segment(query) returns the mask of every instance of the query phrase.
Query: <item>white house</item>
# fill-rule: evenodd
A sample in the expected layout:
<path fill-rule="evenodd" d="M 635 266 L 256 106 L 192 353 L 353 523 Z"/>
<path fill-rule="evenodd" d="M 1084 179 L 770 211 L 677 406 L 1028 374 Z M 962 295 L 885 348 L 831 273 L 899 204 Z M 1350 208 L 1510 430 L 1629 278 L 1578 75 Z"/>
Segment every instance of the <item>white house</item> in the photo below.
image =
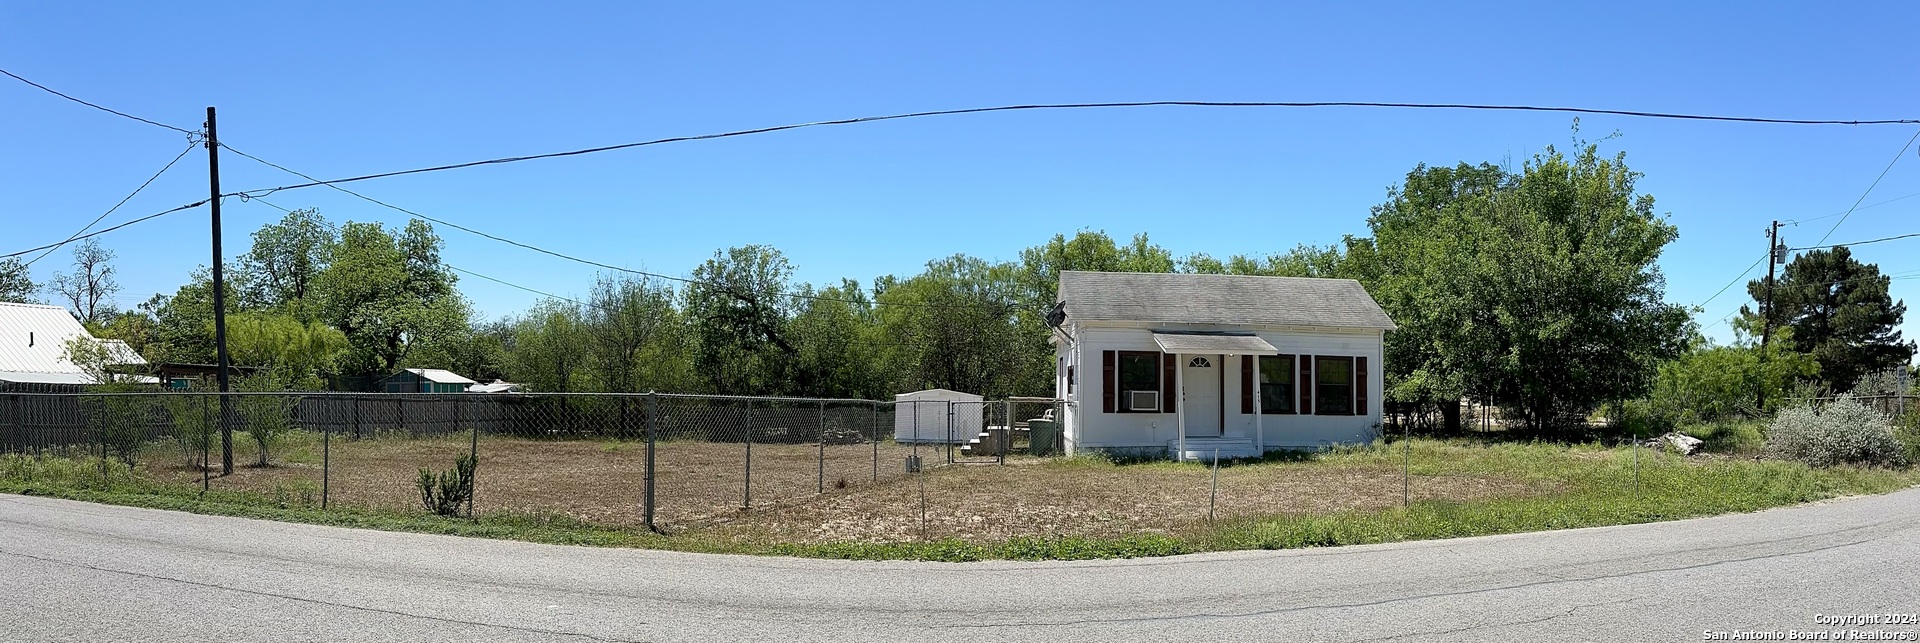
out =
<path fill-rule="evenodd" d="M 76 339 L 98 341 L 105 347 L 115 366 L 143 367 L 147 362 L 121 340 L 96 340 L 65 308 L 45 305 L 0 302 L 0 391 L 63 391 L 98 383 L 86 370 L 67 359 L 67 342 Z M 141 382 L 155 382 L 151 377 L 139 376 L 128 379 Z"/>
<path fill-rule="evenodd" d="M 1371 441 L 1378 433 L 1381 419 L 1383 337 L 1396 326 L 1360 284 L 1354 280 L 1194 274 L 1110 273 L 1063 271 L 1059 287 L 1060 310 L 1050 317 L 1057 358 L 1057 396 L 1070 401 L 1064 419 L 1067 451 L 1096 450 L 1142 454 L 1166 453 L 1179 458 L 1248 457 L 1270 450 L 1316 448 L 1331 444 Z"/>

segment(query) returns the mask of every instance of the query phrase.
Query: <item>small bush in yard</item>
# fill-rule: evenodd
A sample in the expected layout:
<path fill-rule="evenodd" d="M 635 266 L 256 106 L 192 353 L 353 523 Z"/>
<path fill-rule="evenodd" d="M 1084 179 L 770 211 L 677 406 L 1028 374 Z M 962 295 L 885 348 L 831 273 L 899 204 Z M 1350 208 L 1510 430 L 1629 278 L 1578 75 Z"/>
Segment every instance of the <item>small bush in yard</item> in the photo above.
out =
<path fill-rule="evenodd" d="M 1764 450 L 1771 457 L 1797 461 L 1816 467 L 1848 463 L 1874 465 L 1902 466 L 1908 463 L 1906 450 L 1897 438 L 1892 424 L 1888 419 L 1850 397 L 1843 397 L 1818 410 L 1805 406 L 1784 409 L 1776 416 L 1768 432 Z"/>
<path fill-rule="evenodd" d="M 441 516 L 456 517 L 460 515 L 464 506 L 473 496 L 474 473 L 477 465 L 477 458 L 470 453 L 456 459 L 455 468 L 437 475 L 427 469 L 420 469 L 416 485 L 425 508 Z"/>

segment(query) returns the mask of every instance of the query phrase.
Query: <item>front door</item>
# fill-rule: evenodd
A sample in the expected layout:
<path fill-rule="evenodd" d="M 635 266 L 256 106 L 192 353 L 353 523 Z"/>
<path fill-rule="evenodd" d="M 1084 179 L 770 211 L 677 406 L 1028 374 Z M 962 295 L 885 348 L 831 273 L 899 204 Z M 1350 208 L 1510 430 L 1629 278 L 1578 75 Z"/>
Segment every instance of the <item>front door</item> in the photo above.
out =
<path fill-rule="evenodd" d="M 1217 355 L 1184 355 L 1182 359 L 1184 395 L 1178 410 L 1183 414 L 1186 436 L 1191 437 L 1216 437 L 1222 435 L 1222 384 L 1221 357 Z"/>

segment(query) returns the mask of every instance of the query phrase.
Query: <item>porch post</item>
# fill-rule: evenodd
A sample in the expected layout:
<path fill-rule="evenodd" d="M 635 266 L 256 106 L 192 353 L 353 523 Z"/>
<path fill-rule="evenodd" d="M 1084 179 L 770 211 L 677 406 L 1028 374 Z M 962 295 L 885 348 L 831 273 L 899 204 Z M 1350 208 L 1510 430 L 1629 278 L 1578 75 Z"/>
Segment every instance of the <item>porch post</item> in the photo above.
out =
<path fill-rule="evenodd" d="M 1254 389 L 1252 393 L 1255 424 L 1255 443 L 1259 456 L 1263 457 L 1265 452 L 1264 445 L 1263 417 L 1262 408 L 1263 386 L 1260 380 L 1261 373 L 1259 360 L 1262 356 L 1254 354 L 1254 373 L 1250 384 Z"/>
<path fill-rule="evenodd" d="M 1185 452 L 1185 415 L 1188 407 L 1184 399 L 1184 366 L 1182 362 L 1183 354 L 1174 354 L 1176 382 L 1175 391 L 1179 403 L 1175 404 L 1177 438 L 1176 461 L 1183 461 Z M 1175 402 L 1170 400 L 1162 404 Z"/>

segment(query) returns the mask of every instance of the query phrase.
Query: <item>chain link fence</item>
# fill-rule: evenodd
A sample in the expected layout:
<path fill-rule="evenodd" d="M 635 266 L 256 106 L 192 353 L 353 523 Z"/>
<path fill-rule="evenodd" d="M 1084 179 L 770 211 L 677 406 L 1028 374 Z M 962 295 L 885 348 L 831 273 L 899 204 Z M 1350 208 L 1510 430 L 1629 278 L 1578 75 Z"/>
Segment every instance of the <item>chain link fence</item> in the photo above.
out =
<path fill-rule="evenodd" d="M 468 511 L 662 529 L 728 520 L 737 514 L 894 481 L 934 466 L 968 462 L 1003 462 L 1008 451 L 1031 449 L 1027 421 L 1007 422 L 1023 411 L 1053 419 L 1052 401 L 918 402 L 651 394 L 408 394 L 167 392 L 163 393 L 0 394 L 0 452 L 96 461 L 102 481 L 121 477 L 151 483 L 267 495 L 288 506 L 415 510 L 428 504 L 420 484 L 424 475 L 451 476 L 463 455 L 477 458 Z M 1044 454 L 1059 454 L 1057 430 L 1044 429 Z"/>

